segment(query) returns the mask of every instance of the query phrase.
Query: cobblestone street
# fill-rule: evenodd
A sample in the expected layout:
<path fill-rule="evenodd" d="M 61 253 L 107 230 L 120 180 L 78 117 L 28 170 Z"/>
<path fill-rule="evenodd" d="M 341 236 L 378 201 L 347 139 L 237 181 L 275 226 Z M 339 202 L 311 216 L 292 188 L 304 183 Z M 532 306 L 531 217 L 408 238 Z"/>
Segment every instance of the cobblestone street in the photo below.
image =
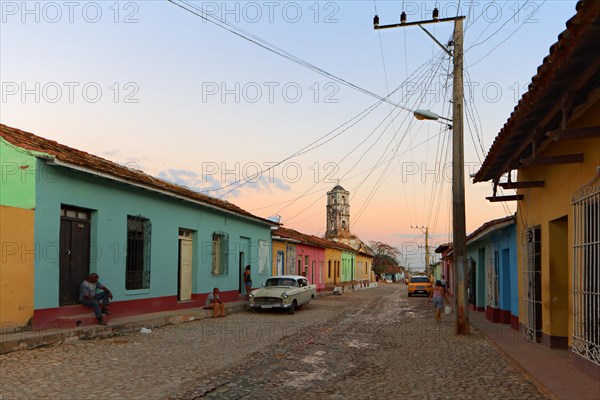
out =
<path fill-rule="evenodd" d="M 375 289 L 318 299 L 294 315 L 248 312 L 229 315 L 225 318 L 202 320 L 155 329 L 149 334 L 140 333 L 98 340 L 80 340 L 58 346 L 11 353 L 1 356 L 0 395 L 1 400 L 41 398 L 60 399 L 81 398 L 140 399 L 157 398 L 292 399 L 324 398 L 335 399 L 358 398 L 462 398 L 541 399 L 545 398 L 476 331 L 466 338 L 455 337 L 452 316 L 444 316 L 442 323 L 436 323 L 426 298 L 407 298 L 405 285 L 384 285 Z"/>

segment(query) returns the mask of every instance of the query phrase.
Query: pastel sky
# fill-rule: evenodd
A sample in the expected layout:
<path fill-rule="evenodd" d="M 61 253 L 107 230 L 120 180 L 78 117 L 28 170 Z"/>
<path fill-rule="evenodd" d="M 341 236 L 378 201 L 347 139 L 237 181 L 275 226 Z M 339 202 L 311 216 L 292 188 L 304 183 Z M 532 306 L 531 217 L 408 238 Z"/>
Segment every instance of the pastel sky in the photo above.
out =
<path fill-rule="evenodd" d="M 350 229 L 364 241 L 379 240 L 399 247 L 411 269 L 423 268 L 423 233 L 411 226 L 429 226 L 432 246 L 451 240 L 451 134 L 444 123 L 414 120 L 410 110 L 427 109 L 451 118 L 451 59 L 417 26 L 374 32 L 372 18 L 376 12 L 382 25 L 397 23 L 404 8 L 409 22 L 431 18 L 431 11 L 438 5 L 441 18 L 465 14 L 465 174 L 476 172 L 493 141 L 575 9 L 576 1 L 219 1 L 162 1 L 35 2 L 2 1 L 0 38 L 1 122 L 106 158 L 229 201 L 262 217 L 280 215 L 284 226 L 320 236 L 325 230 L 326 192 L 338 183 L 351 192 Z M 491 184 L 473 185 L 466 176 L 467 234 L 488 220 L 514 213 L 516 204 L 489 203 Z M 452 35 L 451 22 L 425 26 L 444 45 Z M 296 63 L 247 39 L 254 36 L 275 47 L 302 60 Z M 189 12 L 174 3 L 227 23 L 232 33 Z M 310 63 L 331 75 L 320 74 L 298 63 Z M 394 106 L 365 92 L 388 97 Z"/>

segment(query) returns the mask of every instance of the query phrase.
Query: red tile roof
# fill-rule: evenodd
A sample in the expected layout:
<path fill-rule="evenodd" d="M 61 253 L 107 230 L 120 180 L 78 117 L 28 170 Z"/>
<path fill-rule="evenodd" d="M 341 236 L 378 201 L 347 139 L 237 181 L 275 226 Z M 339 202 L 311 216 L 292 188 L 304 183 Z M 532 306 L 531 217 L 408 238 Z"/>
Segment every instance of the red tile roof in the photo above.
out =
<path fill-rule="evenodd" d="M 548 129 L 557 129 L 562 118 L 560 103 L 567 92 L 574 91 L 578 96 L 572 107 L 585 101 L 589 93 L 598 86 L 598 76 L 600 52 L 598 37 L 600 37 L 600 0 L 580 0 L 576 6 L 577 13 L 566 24 L 567 29 L 558 36 L 558 41 L 550 47 L 549 55 L 545 57 L 531 83 L 493 143 L 487 156 L 480 169 L 475 175 L 473 181 L 478 182 L 498 179 L 505 173 L 521 166 L 520 160 L 531 154 L 533 146 L 530 142 L 540 143 L 547 140 L 546 133 Z M 582 81 L 581 76 L 590 77 Z M 535 131 L 534 136 L 529 136 Z"/>
<path fill-rule="evenodd" d="M 270 225 L 278 225 L 271 221 L 254 215 L 227 201 L 215 198 L 196 192 L 184 187 L 151 176 L 139 170 L 131 169 L 111 161 L 33 134 L 0 123 L 0 136 L 10 143 L 18 147 L 47 154 L 68 165 L 85 169 L 111 176 L 118 180 L 135 185 L 142 185 L 148 188 L 180 196 L 207 206 L 248 218 Z"/>
<path fill-rule="evenodd" d="M 311 235 L 305 234 L 292 229 L 281 227 L 279 227 L 271 232 L 273 236 L 278 236 L 282 238 L 290 239 L 298 241 L 304 244 L 311 245 L 316 247 L 325 248 L 331 248 L 354 252 L 358 252 L 350 246 L 341 243 Z"/>

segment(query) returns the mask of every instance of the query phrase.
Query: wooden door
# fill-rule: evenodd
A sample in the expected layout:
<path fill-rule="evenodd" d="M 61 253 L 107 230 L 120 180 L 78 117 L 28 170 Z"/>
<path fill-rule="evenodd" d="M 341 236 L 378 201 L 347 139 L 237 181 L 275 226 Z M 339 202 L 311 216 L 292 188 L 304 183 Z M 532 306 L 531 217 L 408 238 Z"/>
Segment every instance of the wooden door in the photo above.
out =
<path fill-rule="evenodd" d="M 180 230 L 179 235 L 179 268 L 178 301 L 184 301 L 191 300 L 192 296 L 193 262 L 192 264 L 193 250 L 193 245 L 192 234 L 188 231 Z"/>
<path fill-rule="evenodd" d="M 79 296 L 79 288 L 83 280 L 87 278 L 90 272 L 90 213 L 82 210 L 62 208 L 61 211 L 59 257 L 59 305 L 62 306 L 77 304 Z"/>

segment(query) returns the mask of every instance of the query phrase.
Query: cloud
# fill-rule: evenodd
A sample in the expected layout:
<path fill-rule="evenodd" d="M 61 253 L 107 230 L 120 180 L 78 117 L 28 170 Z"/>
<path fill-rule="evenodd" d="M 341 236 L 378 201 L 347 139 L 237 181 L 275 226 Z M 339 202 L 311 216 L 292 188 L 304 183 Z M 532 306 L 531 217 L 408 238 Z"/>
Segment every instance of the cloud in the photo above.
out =
<path fill-rule="evenodd" d="M 225 181 L 217 180 L 218 175 L 206 174 L 208 175 L 200 175 L 194 171 L 183 169 L 168 169 L 160 171 L 157 176 L 161 179 L 186 187 L 191 190 L 215 197 L 234 198 L 255 193 L 272 193 L 276 191 L 290 191 L 291 189 L 285 182 L 278 178 L 272 177 L 268 179 L 264 176 L 243 182 L 237 182 L 234 175 L 225 178 L 232 178 Z"/>

